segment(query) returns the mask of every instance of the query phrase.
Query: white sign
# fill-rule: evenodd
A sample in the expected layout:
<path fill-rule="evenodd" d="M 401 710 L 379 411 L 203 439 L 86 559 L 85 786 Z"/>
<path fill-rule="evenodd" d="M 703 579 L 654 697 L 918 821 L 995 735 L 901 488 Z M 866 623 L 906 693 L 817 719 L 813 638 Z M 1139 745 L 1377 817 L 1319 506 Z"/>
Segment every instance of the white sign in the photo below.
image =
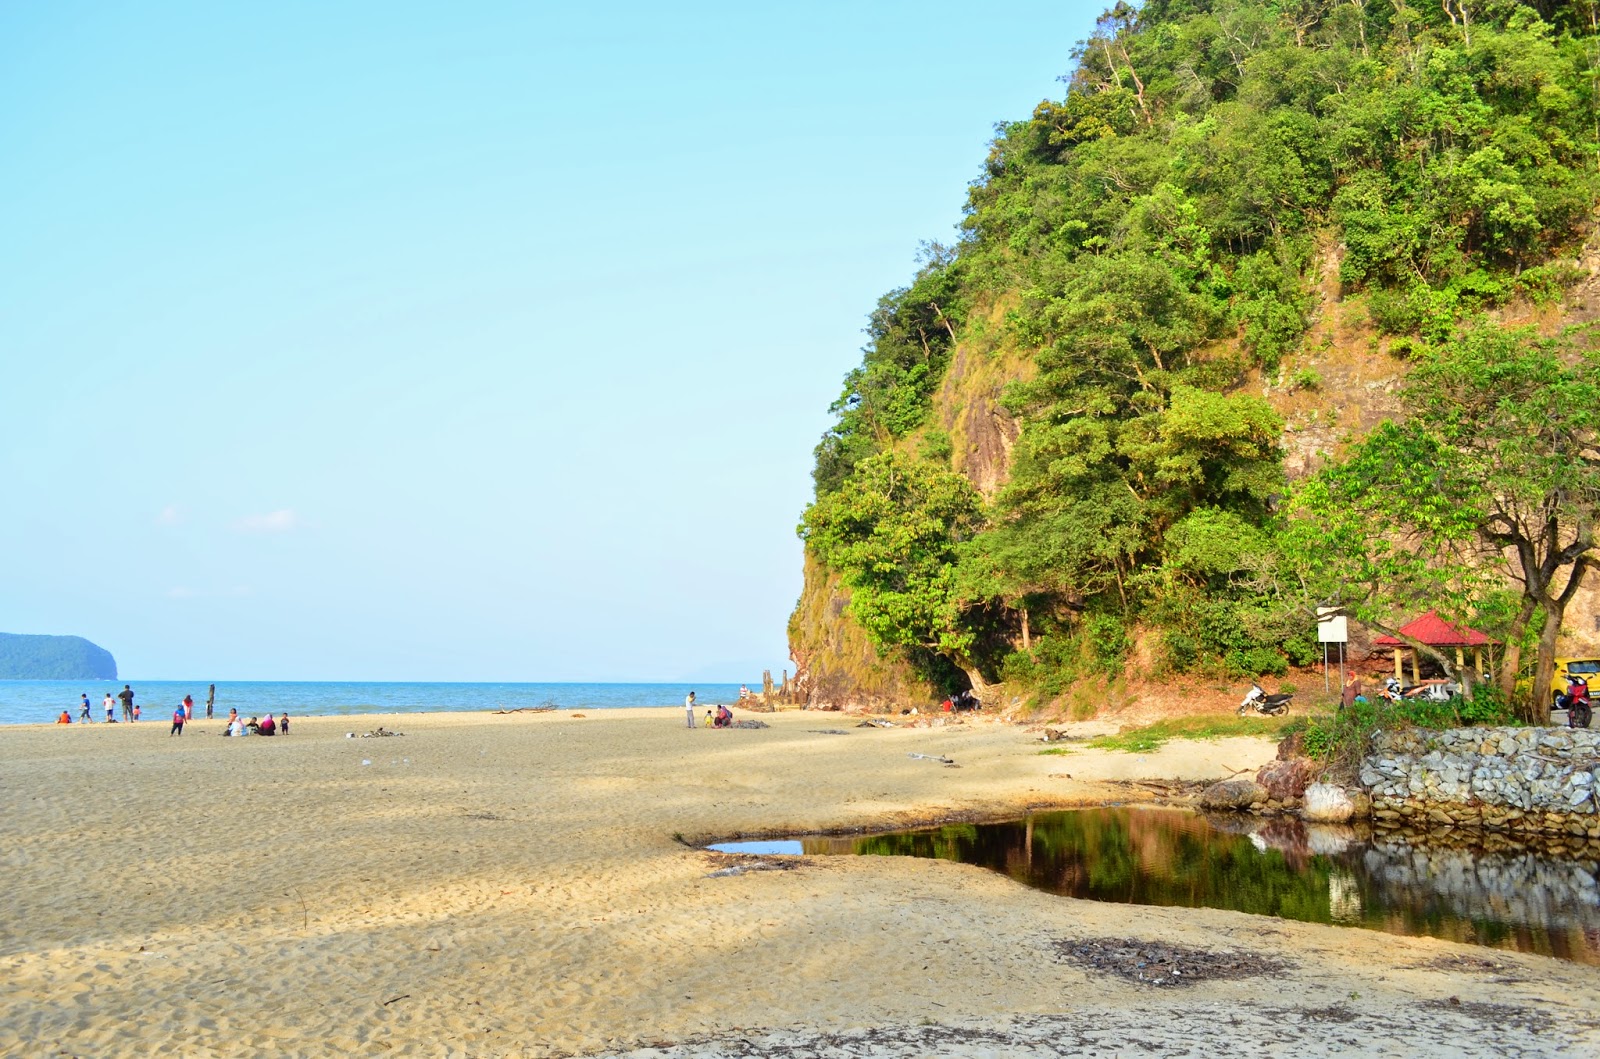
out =
<path fill-rule="evenodd" d="M 1323 643 L 1348 643 L 1348 619 L 1334 607 L 1320 607 L 1318 611 L 1318 642 Z"/>

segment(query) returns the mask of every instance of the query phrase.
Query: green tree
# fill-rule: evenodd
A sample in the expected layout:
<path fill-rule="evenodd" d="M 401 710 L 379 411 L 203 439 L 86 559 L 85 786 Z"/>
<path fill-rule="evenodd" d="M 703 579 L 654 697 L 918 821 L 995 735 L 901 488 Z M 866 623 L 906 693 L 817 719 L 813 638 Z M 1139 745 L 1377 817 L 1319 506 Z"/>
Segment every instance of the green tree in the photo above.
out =
<path fill-rule="evenodd" d="M 1558 636 L 1567 607 L 1596 560 L 1594 532 L 1600 509 L 1600 356 L 1590 331 L 1577 340 L 1543 339 L 1530 329 L 1505 329 L 1482 322 L 1420 360 L 1404 390 L 1407 421 L 1385 423 L 1357 445 L 1345 462 L 1329 470 L 1303 491 L 1300 556 L 1323 555 L 1314 576 L 1338 603 L 1400 597 L 1428 590 L 1453 598 L 1458 614 L 1464 603 L 1507 581 L 1521 586 L 1520 608 L 1510 624 L 1500 691 L 1510 698 L 1524 628 L 1539 623 L 1532 701 L 1521 705 L 1526 718 L 1548 724 L 1550 684 Z"/>
<path fill-rule="evenodd" d="M 974 633 L 965 620 L 956 587 L 955 561 L 959 544 L 973 533 L 980 517 L 981 497 L 964 477 L 889 450 L 861 461 L 841 487 L 819 497 L 805 512 L 800 534 L 823 562 L 841 573 L 851 590 L 850 612 L 883 651 L 895 647 L 919 649 L 942 655 L 968 672 L 976 687 L 985 684 L 972 656 Z"/>

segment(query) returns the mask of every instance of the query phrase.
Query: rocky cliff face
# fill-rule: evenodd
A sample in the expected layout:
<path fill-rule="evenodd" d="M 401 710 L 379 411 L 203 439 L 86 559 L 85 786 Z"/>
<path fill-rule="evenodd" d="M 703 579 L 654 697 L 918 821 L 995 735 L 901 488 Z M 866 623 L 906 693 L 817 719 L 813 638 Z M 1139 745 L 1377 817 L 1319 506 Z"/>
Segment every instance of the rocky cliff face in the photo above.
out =
<path fill-rule="evenodd" d="M 937 693 L 902 660 L 881 656 L 858 624 L 848 615 L 849 590 L 841 584 L 839 575 L 826 569 L 808 553 L 805 559 L 803 590 L 788 626 L 791 659 L 796 665 L 795 688 L 798 697 L 811 708 L 882 710 L 900 703 L 928 703 Z"/>
<path fill-rule="evenodd" d="M 808 554 L 805 559 L 804 586 L 788 628 L 791 657 L 795 664 L 798 695 L 813 708 L 883 709 L 893 705 L 927 706 L 945 695 L 898 658 L 883 658 L 848 612 L 849 592 L 838 577 Z M 1000 402 L 1005 386 L 1032 373 L 1032 359 L 1002 350 L 983 350 L 976 343 L 959 345 L 934 401 L 929 427 L 949 436 L 951 466 L 966 477 L 988 498 L 1006 481 L 1009 455 L 1021 428 Z"/>

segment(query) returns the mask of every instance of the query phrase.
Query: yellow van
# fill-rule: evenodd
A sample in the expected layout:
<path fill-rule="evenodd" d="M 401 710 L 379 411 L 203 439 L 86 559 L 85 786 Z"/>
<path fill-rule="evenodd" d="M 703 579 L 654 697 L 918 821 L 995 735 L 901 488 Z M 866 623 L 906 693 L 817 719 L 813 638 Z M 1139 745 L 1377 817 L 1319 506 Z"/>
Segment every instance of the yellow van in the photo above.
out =
<path fill-rule="evenodd" d="M 1552 701 L 1556 695 L 1565 693 L 1569 675 L 1580 676 L 1591 685 L 1591 693 L 1600 694 L 1600 658 L 1556 658 L 1551 687 Z"/>

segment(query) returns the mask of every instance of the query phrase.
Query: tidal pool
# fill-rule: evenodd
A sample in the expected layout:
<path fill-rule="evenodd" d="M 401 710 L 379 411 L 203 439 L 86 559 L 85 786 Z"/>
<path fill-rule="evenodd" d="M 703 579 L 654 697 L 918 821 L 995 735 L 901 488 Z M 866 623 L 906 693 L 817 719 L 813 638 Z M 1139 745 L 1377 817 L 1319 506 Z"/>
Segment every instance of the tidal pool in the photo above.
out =
<path fill-rule="evenodd" d="M 1498 836 L 1454 829 L 1423 834 L 1340 825 L 1308 825 L 1293 817 L 1208 816 L 1172 809 L 1102 808 L 1037 814 L 1011 822 L 948 825 L 921 830 L 854 837 L 804 837 L 800 849 L 807 855 L 855 854 L 939 858 L 982 866 L 1047 892 L 1092 900 L 1151 905 L 1218 908 L 1304 921 L 1346 925 L 1535 953 L 1600 965 L 1600 843 L 1520 843 Z"/>

